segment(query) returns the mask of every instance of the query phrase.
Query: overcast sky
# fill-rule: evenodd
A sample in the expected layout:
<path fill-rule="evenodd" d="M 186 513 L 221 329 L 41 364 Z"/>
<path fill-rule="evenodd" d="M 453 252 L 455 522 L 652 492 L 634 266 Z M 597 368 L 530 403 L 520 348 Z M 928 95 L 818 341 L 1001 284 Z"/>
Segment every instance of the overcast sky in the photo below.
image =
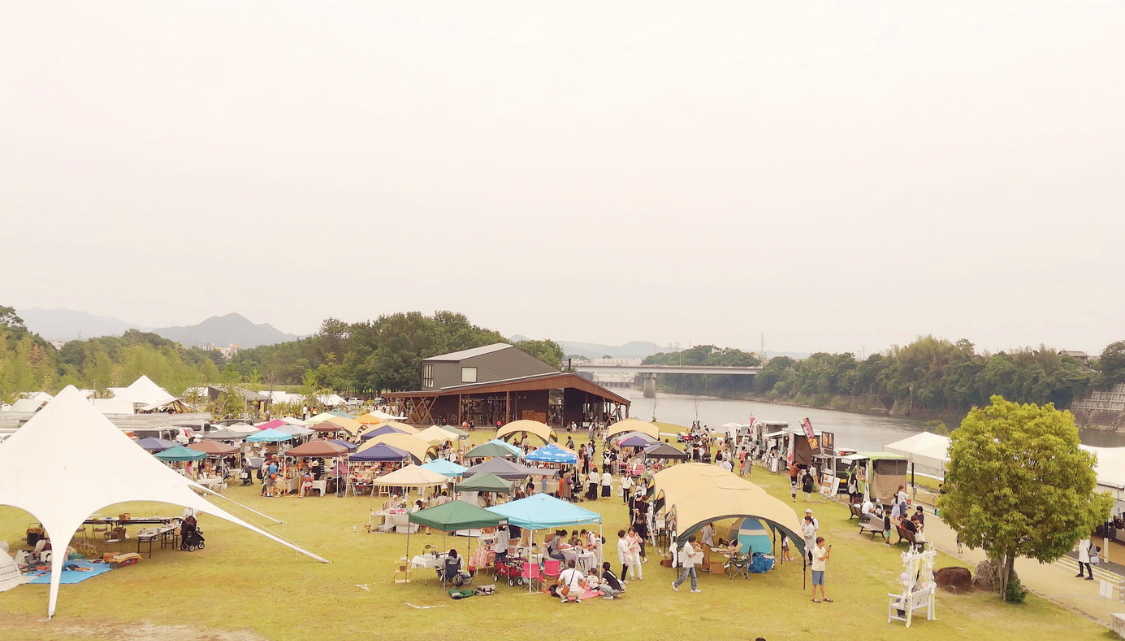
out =
<path fill-rule="evenodd" d="M 604 2 L 233 2 L 26 2 L 5 4 L 0 15 L 0 200 L 3 210 L 0 305 L 71 308 L 151 326 L 186 324 L 233 311 L 293 333 L 309 333 L 327 315 L 354 321 L 396 311 L 450 309 L 506 334 L 607 343 L 639 340 L 757 347 L 761 331 L 770 350 L 876 351 L 928 333 L 993 349 L 1039 344 L 1094 351 L 1124 336 L 1125 3 L 1117 2 Z"/>

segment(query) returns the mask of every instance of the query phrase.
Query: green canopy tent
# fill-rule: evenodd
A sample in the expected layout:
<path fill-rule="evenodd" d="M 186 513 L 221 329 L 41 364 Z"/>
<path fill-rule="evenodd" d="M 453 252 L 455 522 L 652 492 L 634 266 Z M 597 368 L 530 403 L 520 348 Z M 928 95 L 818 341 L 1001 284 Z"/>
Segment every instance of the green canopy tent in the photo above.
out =
<path fill-rule="evenodd" d="M 445 551 L 445 534 L 461 530 L 479 529 L 507 524 L 507 517 L 499 515 L 471 504 L 458 500 L 409 514 L 408 518 L 410 522 L 442 531 L 443 533 L 442 550 Z M 407 540 L 406 556 L 409 562 L 409 530 Z"/>
<path fill-rule="evenodd" d="M 456 436 L 460 439 L 465 439 L 469 438 L 470 434 L 469 433 L 458 428 L 450 425 L 444 425 L 439 427 L 440 428 Z"/>
<path fill-rule="evenodd" d="M 155 455 L 156 458 L 166 462 L 176 462 L 197 461 L 207 457 L 206 453 L 190 449 L 182 445 L 177 446 L 167 449 Z"/>
<path fill-rule="evenodd" d="M 500 444 L 488 442 L 470 449 L 465 455 L 466 459 L 481 458 L 489 457 L 496 458 L 514 457 L 514 453 L 511 449 Z"/>
<path fill-rule="evenodd" d="M 455 488 L 456 491 L 492 492 L 503 494 L 507 494 L 511 493 L 513 486 L 512 482 L 507 481 L 494 474 L 485 472 L 487 473 L 477 474 L 458 484 Z"/>

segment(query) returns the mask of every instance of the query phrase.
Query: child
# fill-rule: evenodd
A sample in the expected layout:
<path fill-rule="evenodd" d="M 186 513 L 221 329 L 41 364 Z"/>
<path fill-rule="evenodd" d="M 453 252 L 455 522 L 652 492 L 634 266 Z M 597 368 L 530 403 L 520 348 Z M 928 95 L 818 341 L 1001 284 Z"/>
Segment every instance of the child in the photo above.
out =
<path fill-rule="evenodd" d="M 302 488 L 301 497 L 307 496 L 312 489 L 313 485 L 313 477 L 311 469 L 305 472 Z"/>
<path fill-rule="evenodd" d="M 789 540 L 787 536 L 783 534 L 781 539 L 782 553 L 782 558 L 783 562 L 791 562 Z"/>
<path fill-rule="evenodd" d="M 960 533 L 958 532 L 956 536 L 956 540 L 955 542 L 958 550 L 958 554 L 963 554 L 963 545 Z"/>
<path fill-rule="evenodd" d="M 796 503 L 797 489 L 798 483 L 795 477 L 791 479 L 791 492 L 792 502 Z"/>

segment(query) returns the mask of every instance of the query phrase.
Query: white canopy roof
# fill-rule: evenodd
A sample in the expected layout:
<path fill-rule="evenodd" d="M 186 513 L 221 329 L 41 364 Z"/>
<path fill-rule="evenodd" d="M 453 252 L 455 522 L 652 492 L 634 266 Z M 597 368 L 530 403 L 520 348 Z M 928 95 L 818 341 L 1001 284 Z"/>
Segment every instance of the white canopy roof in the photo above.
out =
<path fill-rule="evenodd" d="M 164 405 L 177 399 L 164 389 L 157 385 L 145 375 L 141 375 L 138 379 L 126 388 L 110 388 L 114 393 L 114 398 L 124 398 L 135 404 L 147 406 L 157 406 Z"/>
<path fill-rule="evenodd" d="M 1125 453 L 1125 447 L 1108 448 L 1080 445 L 1082 449 L 1097 455 L 1098 459 L 1095 469 L 1098 485 L 1115 490 L 1114 495 L 1118 501 L 1125 500 Z"/>
<path fill-rule="evenodd" d="M 922 432 L 883 447 L 884 451 L 905 456 L 910 463 L 944 471 L 946 464 L 950 461 L 948 453 L 951 441 L 949 437 L 926 432 Z"/>
<path fill-rule="evenodd" d="M 134 405 L 129 399 L 123 398 L 99 399 L 89 399 L 92 404 L 97 410 L 103 414 L 134 414 Z"/>
<path fill-rule="evenodd" d="M 193 489 L 207 491 L 172 470 L 140 448 L 98 411 L 72 386 L 68 386 L 40 412 L 0 445 L 0 504 L 25 510 L 41 523 L 57 549 L 62 549 L 85 519 L 109 505 L 133 501 L 154 501 L 188 507 L 235 523 L 322 562 L 326 560 L 254 526 L 202 498 Z M 52 565 L 48 615 L 52 616 L 55 610 L 63 563 Z M 107 465 L 114 471 L 106 474 Z"/>

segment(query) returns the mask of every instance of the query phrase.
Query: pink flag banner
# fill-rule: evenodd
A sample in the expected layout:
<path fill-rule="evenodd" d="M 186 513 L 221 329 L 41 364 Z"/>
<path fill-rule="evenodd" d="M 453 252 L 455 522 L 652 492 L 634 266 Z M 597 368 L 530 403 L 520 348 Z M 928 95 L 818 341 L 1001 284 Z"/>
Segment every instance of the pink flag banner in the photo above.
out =
<path fill-rule="evenodd" d="M 809 419 L 806 418 L 801 421 L 801 425 L 805 432 L 805 435 L 811 450 L 819 450 L 819 442 L 815 435 Z"/>

